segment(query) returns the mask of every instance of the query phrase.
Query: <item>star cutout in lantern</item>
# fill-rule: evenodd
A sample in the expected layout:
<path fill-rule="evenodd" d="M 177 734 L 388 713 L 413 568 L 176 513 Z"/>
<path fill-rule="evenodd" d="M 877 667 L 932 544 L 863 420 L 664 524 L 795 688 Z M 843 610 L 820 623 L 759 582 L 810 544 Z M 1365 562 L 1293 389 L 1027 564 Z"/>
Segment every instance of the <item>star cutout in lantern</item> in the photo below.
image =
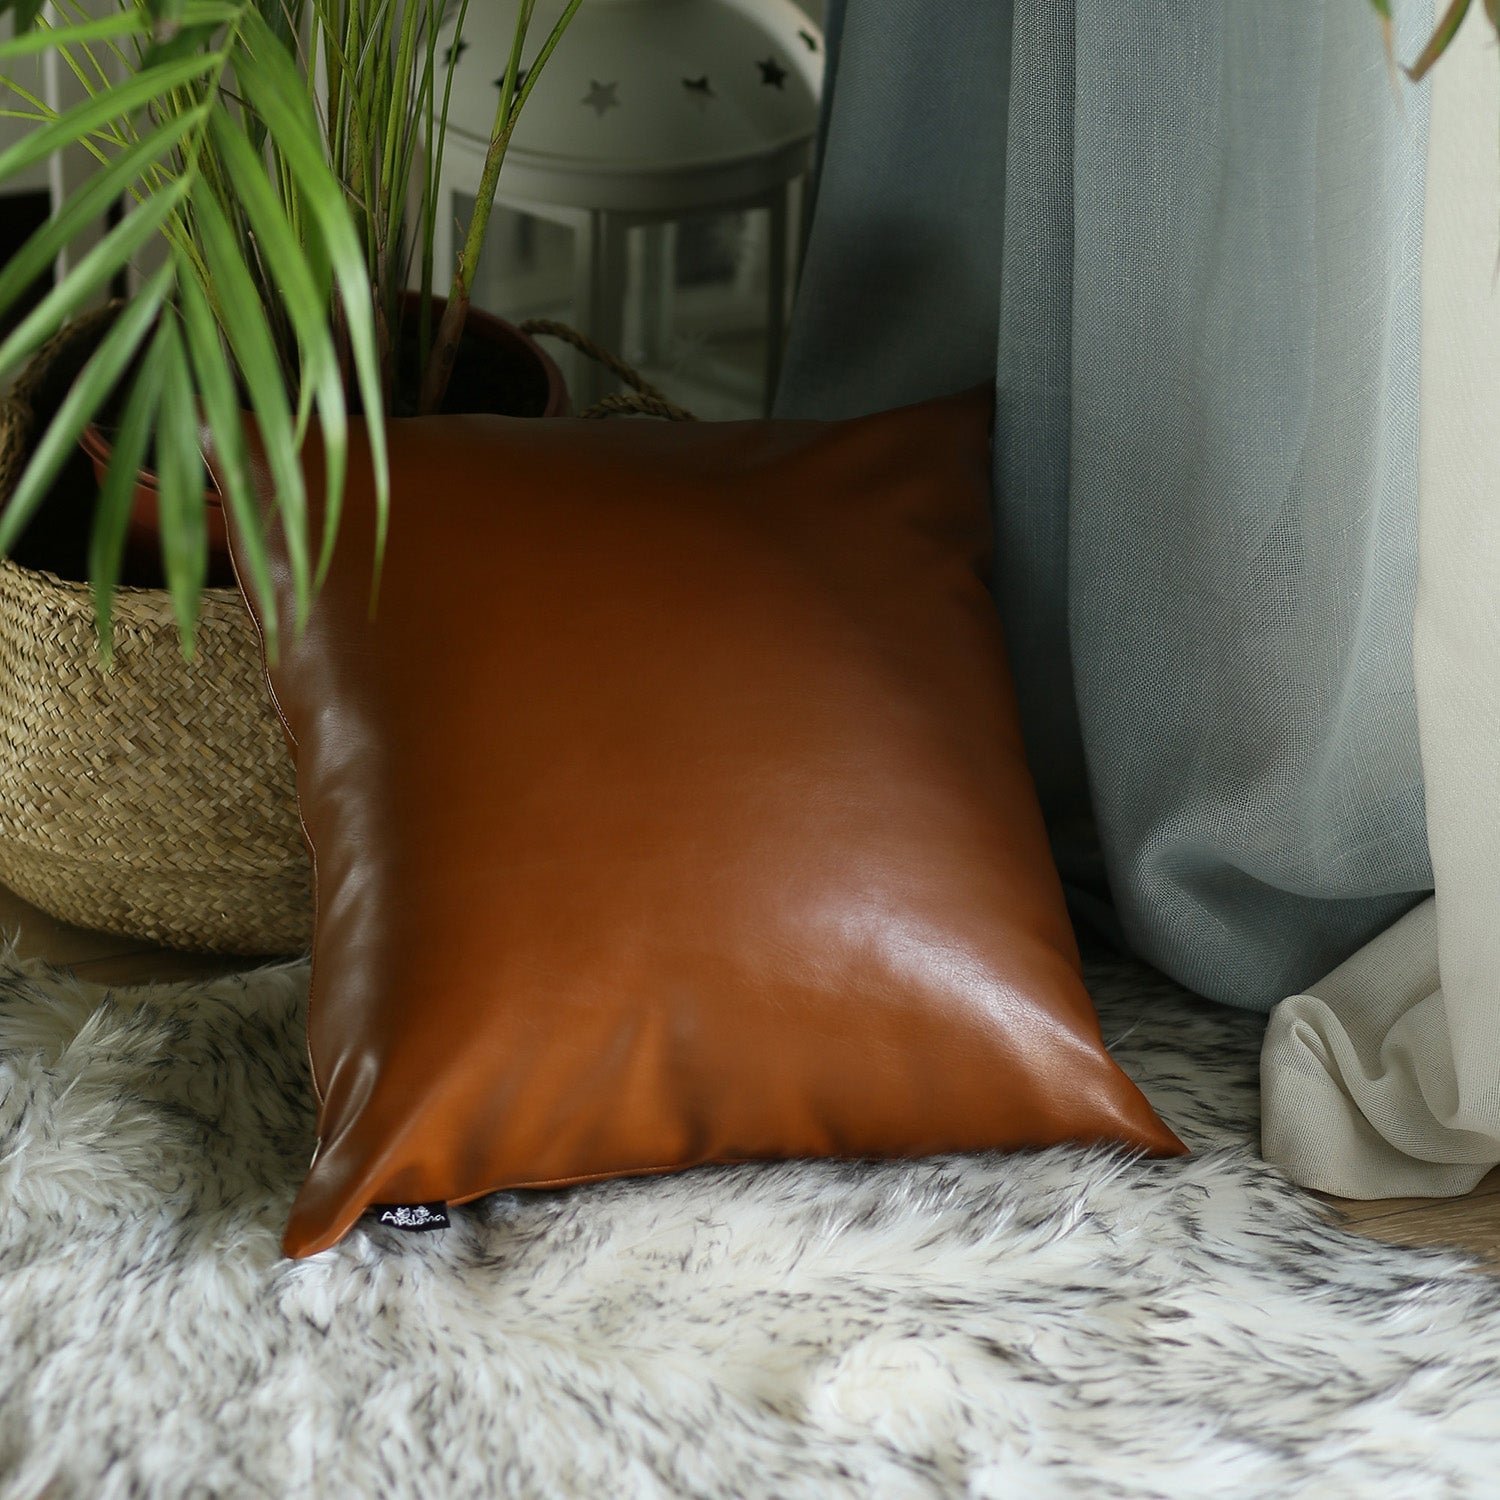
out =
<path fill-rule="evenodd" d="M 773 86 L 779 90 L 784 88 L 788 73 L 773 57 L 757 62 L 756 66 L 760 69 L 763 86 Z"/>
<path fill-rule="evenodd" d="M 460 39 L 455 45 L 448 47 L 445 57 L 445 65 L 452 66 L 458 62 L 469 48 L 469 43 Z"/>
<path fill-rule="evenodd" d="M 617 97 L 618 82 L 602 83 L 596 80 L 591 80 L 591 85 L 588 93 L 579 103 L 592 108 L 600 118 L 610 109 L 620 107 L 620 102 Z"/>
<path fill-rule="evenodd" d="M 819 48 L 819 43 L 816 35 L 807 30 L 803 29 L 798 32 L 799 37 L 805 44 L 810 52 L 817 52 Z"/>
<path fill-rule="evenodd" d="M 522 69 L 517 72 L 515 84 L 516 94 L 519 95 L 524 85 L 528 70 Z M 502 74 L 494 79 L 493 83 L 497 90 L 503 90 L 506 77 Z"/>
<path fill-rule="evenodd" d="M 697 79 L 683 78 L 682 85 L 697 106 L 701 109 L 706 108 L 709 102 L 717 97 L 712 88 L 708 77 L 705 75 Z"/>

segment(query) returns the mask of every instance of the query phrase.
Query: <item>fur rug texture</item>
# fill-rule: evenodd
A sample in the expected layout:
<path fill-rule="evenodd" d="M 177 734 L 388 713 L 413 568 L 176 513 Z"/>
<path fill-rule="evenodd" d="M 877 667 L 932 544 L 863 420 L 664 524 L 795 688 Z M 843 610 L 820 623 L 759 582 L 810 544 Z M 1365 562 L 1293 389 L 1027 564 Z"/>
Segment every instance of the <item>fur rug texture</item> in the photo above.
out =
<path fill-rule="evenodd" d="M 816 1163 L 721 1169 L 530 1196 L 500 1195 L 456 1212 L 452 1229 L 424 1236 L 362 1226 L 339 1249 L 298 1265 L 279 1257 L 278 1235 L 312 1142 L 301 1025 L 307 970 L 292 965 L 198 986 L 110 992 L 14 961 L 0 963 L 0 1488 L 6 1500 L 125 1497 L 900 1497 L 1392 1497 L 1494 1496 L 1500 1483 L 1500 1282 L 1452 1256 L 1390 1248 L 1338 1231 L 1255 1155 L 1258 1018 L 1207 1006 L 1131 965 L 1096 967 L 1090 976 L 1115 1053 L 1192 1147 L 1191 1160 L 1153 1164 L 1077 1149 L 884 1165 Z"/>

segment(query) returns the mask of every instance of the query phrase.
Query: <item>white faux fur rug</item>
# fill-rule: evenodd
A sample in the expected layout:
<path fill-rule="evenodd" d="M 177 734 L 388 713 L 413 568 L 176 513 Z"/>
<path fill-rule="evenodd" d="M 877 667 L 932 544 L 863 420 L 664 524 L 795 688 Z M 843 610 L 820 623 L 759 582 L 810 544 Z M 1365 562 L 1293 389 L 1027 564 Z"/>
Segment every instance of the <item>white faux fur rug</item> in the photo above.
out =
<path fill-rule="evenodd" d="M 289 967 L 205 986 L 111 993 L 8 963 L 0 973 L 0 1496 L 32 1497 L 657 1497 L 1201 1497 L 1493 1497 L 1500 1482 L 1500 1282 L 1449 1257 L 1388 1248 L 1332 1229 L 1253 1154 L 1258 1019 L 1203 1006 L 1134 967 L 1095 969 L 1092 980 L 1115 1052 L 1198 1154 L 1183 1163 L 1137 1163 L 1074 1150 L 881 1166 L 817 1164 L 715 1170 L 472 1205 L 444 1233 L 411 1237 L 370 1226 L 310 1263 L 282 1261 L 278 1233 L 311 1144 L 300 1021 L 306 970 Z"/>

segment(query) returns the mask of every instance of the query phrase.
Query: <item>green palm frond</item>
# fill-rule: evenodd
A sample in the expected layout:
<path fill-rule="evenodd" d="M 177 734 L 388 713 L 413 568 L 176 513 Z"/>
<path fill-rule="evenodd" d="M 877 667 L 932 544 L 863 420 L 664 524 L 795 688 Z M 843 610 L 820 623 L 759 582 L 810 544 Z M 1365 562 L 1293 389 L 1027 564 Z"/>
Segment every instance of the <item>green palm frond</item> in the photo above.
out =
<path fill-rule="evenodd" d="M 205 448 L 237 532 L 237 560 L 259 587 L 269 650 L 283 626 L 270 602 L 267 526 L 282 530 L 299 627 L 332 561 L 348 472 L 351 410 L 362 410 L 376 492 L 377 568 L 388 530 L 389 484 L 384 420 L 400 382 L 402 300 L 414 267 L 420 269 L 418 349 L 423 410 L 440 407 L 507 146 L 522 107 L 580 2 L 570 0 L 520 77 L 535 0 L 521 1 L 482 187 L 441 329 L 432 328 L 433 242 L 453 71 L 470 0 L 114 0 L 110 14 L 89 14 L 77 0 L 0 0 L 14 34 L 0 45 L 0 100 L 29 130 L 0 154 L 0 185 L 69 149 L 92 155 L 96 169 L 0 272 L 0 366 L 0 381 L 17 371 L 63 324 L 85 312 L 124 274 L 159 264 L 117 318 L 44 433 L 0 516 L 0 553 L 13 546 L 51 487 L 81 429 L 108 409 L 116 424 L 111 465 L 101 490 L 89 554 L 102 652 L 109 653 L 110 599 L 121 569 L 133 480 L 144 461 L 156 464 L 164 565 L 184 643 L 189 650 L 205 575 Z M 50 51 L 76 82 L 80 101 L 58 112 L 5 70 Z M 322 505 L 317 535 L 300 453 L 314 424 L 323 440 Z M 250 426 L 271 478 L 275 502 L 265 516 L 250 478 Z M 66 268 L 37 306 L 21 309 L 30 287 L 54 263 Z M 420 196 L 415 242 L 408 228 L 408 186 Z M 119 204 L 127 211 L 94 243 L 96 228 Z"/>
<path fill-rule="evenodd" d="M 1408 76 L 1415 82 L 1420 81 L 1447 49 L 1456 35 L 1471 6 L 1471 0 L 1451 0 L 1432 35 L 1415 62 L 1406 69 Z"/>
<path fill-rule="evenodd" d="M 0 344 L 0 380 L 15 372 L 57 328 L 89 307 L 157 239 L 167 239 L 169 259 L 115 323 L 44 436 L 0 516 L 0 552 L 11 548 L 45 496 L 82 428 L 114 400 L 124 409 L 115 459 L 100 505 L 92 563 L 97 601 L 106 601 L 120 573 L 125 484 L 153 439 L 162 505 L 163 562 L 188 649 L 205 576 L 200 418 L 215 449 L 251 569 L 265 574 L 264 527 L 244 466 L 243 411 L 254 418 L 275 479 L 278 519 L 285 532 L 301 620 L 332 550 L 347 466 L 346 357 L 367 411 L 381 411 L 380 368 L 371 285 L 342 184 L 330 167 L 308 85 L 285 42 L 291 7 L 279 0 L 119 0 L 120 13 L 100 20 L 57 22 L 17 0 L 0 0 L 19 25 L 16 37 L 0 46 L 0 67 L 50 47 L 76 49 L 101 38 L 133 49 L 133 65 L 120 79 L 78 68 L 86 98 L 62 113 L 45 111 L 36 127 L 0 155 L 0 183 L 77 142 L 88 141 L 99 167 L 0 273 L 0 319 L 14 310 L 31 282 L 116 201 L 130 205 L 121 222 L 75 263 Z M 299 451 L 314 417 L 326 447 L 326 519 L 314 568 Z M 369 427 L 383 531 L 387 492 L 383 428 Z M 290 330 L 290 349 L 278 348 L 263 310 L 272 302 Z M 109 615 L 106 603 L 98 611 L 105 650 Z M 274 650 L 275 618 L 266 621 Z"/>
<path fill-rule="evenodd" d="M 1434 30 L 1416 60 L 1404 70 L 1413 82 L 1420 82 L 1451 45 L 1472 6 L 1472 0 L 1452 0 L 1439 19 Z M 1394 66 L 1394 21 L 1391 0 L 1368 0 L 1380 19 L 1388 57 Z M 1500 0 L 1483 0 L 1483 9 L 1492 26 L 1500 33 Z"/>

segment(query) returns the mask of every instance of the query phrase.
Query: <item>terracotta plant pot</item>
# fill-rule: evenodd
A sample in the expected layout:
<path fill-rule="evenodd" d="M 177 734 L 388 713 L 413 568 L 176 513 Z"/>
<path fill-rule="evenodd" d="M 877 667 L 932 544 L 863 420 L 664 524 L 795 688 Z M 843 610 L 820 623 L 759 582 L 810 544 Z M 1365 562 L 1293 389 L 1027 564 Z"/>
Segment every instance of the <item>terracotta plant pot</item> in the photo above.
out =
<path fill-rule="evenodd" d="M 445 412 L 479 412 L 547 418 L 567 416 L 571 408 L 566 382 L 557 364 L 539 344 L 513 324 L 471 306 L 466 323 L 464 345 Z M 159 499 L 156 474 L 143 468 L 138 477 L 127 535 L 126 564 L 133 579 L 152 578 L 160 572 Z M 205 518 L 210 560 L 210 584 L 232 586 L 233 577 L 221 500 L 216 490 L 205 492 Z M 509 394 L 498 402 L 466 395 L 465 366 L 471 371 L 484 365 L 505 373 L 504 383 Z M 112 453 L 110 437 L 93 422 L 85 430 L 80 442 L 92 463 L 97 482 L 102 486 Z M 403 304 L 408 328 L 415 325 L 417 294 L 406 293 Z M 433 299 L 433 319 L 435 327 L 446 304 L 442 299 Z"/>
<path fill-rule="evenodd" d="M 137 476 L 126 537 L 126 576 L 133 581 L 149 576 L 160 569 L 159 522 L 159 495 L 156 473 L 143 468 Z M 205 522 L 209 552 L 210 583 L 221 586 L 229 569 L 228 543 L 220 497 L 214 489 L 205 490 Z M 89 423 L 79 441 L 92 462 L 96 480 L 102 487 L 112 454 L 112 441 L 96 423 Z"/>

